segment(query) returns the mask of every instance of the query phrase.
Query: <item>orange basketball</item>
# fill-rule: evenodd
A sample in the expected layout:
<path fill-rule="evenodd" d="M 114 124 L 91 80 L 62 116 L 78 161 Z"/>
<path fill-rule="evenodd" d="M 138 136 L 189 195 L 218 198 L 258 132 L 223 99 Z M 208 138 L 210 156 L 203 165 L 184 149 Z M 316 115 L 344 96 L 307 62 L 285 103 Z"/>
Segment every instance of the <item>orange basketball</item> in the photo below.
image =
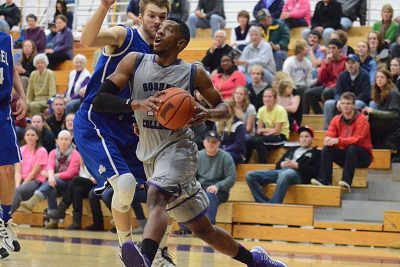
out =
<path fill-rule="evenodd" d="M 181 129 L 187 126 L 191 121 L 194 115 L 195 109 L 195 101 L 193 97 L 185 90 L 176 87 L 172 87 L 165 90 L 165 94 L 159 97 L 163 101 L 161 104 L 156 117 L 160 124 L 169 129 L 174 130 Z"/>

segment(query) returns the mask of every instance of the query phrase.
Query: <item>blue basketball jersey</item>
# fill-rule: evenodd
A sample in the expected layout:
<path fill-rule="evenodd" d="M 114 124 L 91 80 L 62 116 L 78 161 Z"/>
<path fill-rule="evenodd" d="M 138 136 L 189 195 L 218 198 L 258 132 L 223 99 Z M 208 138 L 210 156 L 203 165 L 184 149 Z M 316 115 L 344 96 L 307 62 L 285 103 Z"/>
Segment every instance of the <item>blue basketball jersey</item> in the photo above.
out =
<path fill-rule="evenodd" d="M 11 36 L 3 32 L 0 32 L 0 106 L 7 106 L 11 101 L 11 93 L 13 82 L 13 67 L 12 44 L 12 40 Z"/>

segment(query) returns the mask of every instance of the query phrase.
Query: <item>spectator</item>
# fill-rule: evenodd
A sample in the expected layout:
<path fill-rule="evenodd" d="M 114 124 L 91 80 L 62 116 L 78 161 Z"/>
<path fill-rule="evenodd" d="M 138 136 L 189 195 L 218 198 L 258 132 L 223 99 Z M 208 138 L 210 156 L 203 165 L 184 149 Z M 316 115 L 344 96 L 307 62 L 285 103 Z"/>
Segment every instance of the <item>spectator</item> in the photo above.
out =
<path fill-rule="evenodd" d="M 211 28 L 212 30 L 211 36 L 214 36 L 217 31 L 225 27 L 225 19 L 224 4 L 223 0 L 199 0 L 198 5 L 195 11 L 195 15 L 191 15 L 189 18 L 188 24 L 190 31 L 191 38 L 194 38 L 196 35 L 196 28 Z"/>
<path fill-rule="evenodd" d="M 26 113 L 25 116 L 21 117 L 18 120 L 16 117 L 14 118 L 15 124 L 15 132 L 18 140 L 20 143 L 23 139 L 24 135 L 24 129 L 25 129 L 27 125 L 26 118 Z M 17 104 L 20 98 L 15 89 L 13 87 L 11 94 L 12 100 L 10 104 L 12 114 L 13 113 L 17 111 Z"/>
<path fill-rule="evenodd" d="M 194 140 L 193 140 L 196 144 L 199 150 L 204 149 L 203 144 L 204 137 L 207 132 L 215 128 L 215 123 L 211 121 L 207 121 L 195 126 L 193 125 L 190 127 L 194 133 Z M 195 100 L 205 107 L 208 106 L 208 105 L 198 90 L 194 91 Z"/>
<path fill-rule="evenodd" d="M 370 56 L 378 63 L 376 64 L 382 63 L 388 65 L 389 65 L 390 59 L 390 53 L 388 45 L 384 42 L 382 34 L 379 32 L 370 32 L 368 35 L 368 42 L 370 50 Z"/>
<path fill-rule="evenodd" d="M 371 96 L 371 85 L 368 72 L 361 68 L 360 67 L 360 60 L 358 56 L 354 54 L 352 54 L 347 57 L 346 62 L 346 70 L 341 73 L 337 81 L 336 86 L 334 93 L 334 99 L 330 99 L 325 101 L 324 106 L 324 130 L 327 130 L 330 123 L 334 115 L 335 107 L 340 111 L 341 105 L 340 101 L 340 97 L 343 93 L 347 92 L 351 92 L 356 96 L 355 104 L 355 108 L 359 111 L 369 104 Z"/>
<path fill-rule="evenodd" d="M 325 45 L 328 45 L 330 39 L 330 35 L 333 31 L 341 28 L 340 22 L 342 15 L 342 8 L 340 3 L 335 0 L 322 0 L 317 3 L 311 21 L 311 29 L 307 29 L 303 31 L 303 35 L 304 39 L 307 39 L 309 32 L 313 29 L 318 31 L 322 36 Z"/>
<path fill-rule="evenodd" d="M 282 70 L 283 63 L 287 57 L 288 53 L 288 45 L 290 41 L 290 31 L 284 22 L 278 19 L 273 19 L 267 9 L 261 9 L 258 13 L 259 26 L 260 26 L 265 41 L 270 43 L 272 48 L 277 71 Z"/>
<path fill-rule="evenodd" d="M 90 80 L 91 74 L 86 68 L 87 60 L 85 56 L 81 54 L 77 54 L 73 59 L 74 70 L 71 71 L 69 75 L 68 88 L 65 94 L 65 100 L 66 104 L 65 111 L 66 114 L 75 113 L 78 109 L 82 101 L 84 95 L 86 91 L 86 87 Z"/>
<path fill-rule="evenodd" d="M 226 120 L 218 122 L 216 125 L 217 132 L 220 137 L 221 135 L 221 149 L 229 153 L 234 161 L 235 165 L 239 164 L 244 162 L 246 154 L 245 140 L 246 132 L 246 126 L 241 119 L 235 116 L 235 102 L 231 100 L 227 102 L 230 112 L 230 117 Z"/>
<path fill-rule="evenodd" d="M 322 114 L 322 110 L 319 102 L 334 98 L 334 90 L 333 90 L 336 86 L 336 82 L 341 72 L 345 70 L 345 65 L 346 57 L 341 53 L 341 49 L 344 45 L 338 40 L 334 39 L 329 42 L 328 49 L 328 54 L 323 62 L 322 61 L 321 67 L 318 73 L 318 81 L 317 86 L 311 88 L 305 92 L 303 100 L 303 114 L 309 114 L 309 110 L 310 106 L 311 106 L 315 114 Z"/>
<path fill-rule="evenodd" d="M 74 113 L 70 113 L 65 116 L 65 121 L 62 128 L 63 130 L 67 130 L 70 134 L 72 138 L 72 143 L 75 149 L 76 147 L 74 141 L 74 132 L 73 123 L 75 115 Z"/>
<path fill-rule="evenodd" d="M 226 32 L 223 30 L 219 30 L 215 32 L 213 45 L 211 47 L 207 52 L 205 56 L 202 60 L 202 63 L 206 69 L 207 70 L 211 73 L 212 72 L 220 66 L 222 56 L 228 54 L 232 51 L 232 47 L 230 46 L 226 43 L 227 37 Z"/>
<path fill-rule="evenodd" d="M 27 92 L 28 108 L 31 115 L 40 113 L 48 108 L 48 100 L 56 94 L 56 84 L 55 75 L 53 71 L 47 68 L 49 62 L 47 56 L 44 54 L 39 54 L 34 57 L 33 64 L 35 66 L 36 70 L 32 72 L 29 81 Z"/>
<path fill-rule="evenodd" d="M 369 120 L 371 127 L 371 135 L 373 147 L 380 149 L 384 148 L 388 149 L 392 149 L 395 151 L 399 151 L 399 140 L 393 140 L 393 134 L 396 134 L 400 127 L 400 94 L 393 83 L 391 74 L 387 69 L 382 68 L 377 71 L 375 83 L 372 87 L 371 95 L 375 105 L 370 105 L 371 107 L 364 108 L 363 112 L 369 115 Z"/>
<path fill-rule="evenodd" d="M 44 116 L 41 114 L 34 114 L 32 117 L 31 121 L 31 125 L 37 129 L 39 133 L 40 137 L 40 142 L 47 151 L 49 154 L 55 147 L 55 138 L 52 132 L 48 127 L 48 125 L 46 125 Z"/>
<path fill-rule="evenodd" d="M 351 46 L 347 45 L 348 38 L 346 32 L 345 32 L 342 30 L 336 30 L 330 34 L 330 39 L 336 39 L 342 42 L 343 46 L 343 47 L 341 50 L 342 54 L 346 56 L 350 55 L 351 54 L 355 54 L 355 52 L 353 48 Z"/>
<path fill-rule="evenodd" d="M 234 90 L 239 86 L 246 86 L 246 79 L 243 73 L 239 71 L 233 60 L 233 58 L 228 55 L 224 55 L 221 59 L 220 67 L 216 70 L 212 76 L 212 82 L 215 88 L 219 90 L 224 100 L 231 99 Z"/>
<path fill-rule="evenodd" d="M 65 16 L 66 20 L 67 26 L 70 30 L 72 30 L 73 20 L 74 19 L 73 12 L 69 11 L 68 11 L 66 3 L 64 0 L 57 0 L 56 5 L 56 12 L 55 12 L 53 21 L 56 25 L 57 16 L 61 15 Z"/>
<path fill-rule="evenodd" d="M 65 118 L 65 102 L 63 97 L 61 96 L 56 96 L 52 103 L 53 114 L 49 116 L 46 120 L 47 123 L 52 131 L 54 136 L 58 136 L 58 133 L 62 130 L 62 126 L 64 122 Z"/>
<path fill-rule="evenodd" d="M 232 101 L 234 105 L 233 110 L 234 115 L 238 118 L 244 123 L 246 130 L 246 139 L 250 139 L 250 135 L 255 135 L 255 126 L 256 110 L 253 104 L 250 103 L 250 99 L 247 87 L 240 86 L 235 89 L 233 94 Z"/>
<path fill-rule="evenodd" d="M 231 35 L 231 46 L 240 50 L 243 51 L 244 47 L 250 43 L 250 35 L 248 34 L 250 27 L 249 20 L 250 22 L 250 16 L 248 12 L 244 10 L 241 10 L 238 14 L 237 16 L 237 20 L 239 24 L 239 26 L 232 28 Z"/>
<path fill-rule="evenodd" d="M 399 26 L 397 31 L 395 40 L 397 40 L 391 44 L 390 51 L 392 57 L 400 57 L 400 26 Z"/>
<path fill-rule="evenodd" d="M 307 38 L 309 48 L 307 57 L 310 61 L 312 63 L 313 69 L 313 78 L 317 78 L 317 70 L 320 66 L 322 62 L 325 58 L 325 54 L 323 50 L 325 50 L 325 47 L 321 46 L 320 43 L 322 37 L 321 33 L 316 30 L 311 30 L 308 35 L 308 40 Z"/>
<path fill-rule="evenodd" d="M 67 60 L 72 59 L 73 55 L 73 42 L 74 42 L 72 33 L 70 29 L 66 27 L 67 20 L 65 16 L 59 15 L 56 20 L 57 36 L 56 34 L 54 46 L 52 49 L 46 49 L 46 53 L 49 59 L 49 68 L 54 70 L 60 64 Z"/>
<path fill-rule="evenodd" d="M 367 168 L 370 164 L 372 160 L 372 147 L 370 135 L 370 126 L 366 117 L 355 109 L 355 104 L 356 98 L 354 94 L 350 92 L 344 92 L 340 98 L 340 107 L 342 114 L 334 117 L 330 124 L 324 140 L 324 146 L 322 150 L 321 162 L 321 166 L 318 179 L 311 179 L 311 183 L 317 185 L 330 185 L 332 182 L 332 171 L 334 162 L 343 168 L 342 178 L 338 185 L 350 191 L 356 167 L 357 168 Z"/>
<path fill-rule="evenodd" d="M 284 5 L 283 10 L 281 14 L 280 19 L 284 20 L 284 21 L 290 29 L 298 27 L 309 27 L 311 24 L 311 12 L 310 1 L 306 0 L 287 0 L 285 4 Z"/>
<path fill-rule="evenodd" d="M 367 11 L 367 0 L 337 0 L 341 5 L 343 13 L 340 22 L 341 25 L 343 30 L 347 31 L 351 28 L 354 21 L 358 18 L 359 18 L 361 27 L 366 25 Z"/>
<path fill-rule="evenodd" d="M 24 139 L 26 143 L 21 149 L 22 162 L 15 164 L 15 181 L 16 189 L 14 194 L 11 212 L 14 213 L 19 207 L 21 202 L 31 198 L 35 190 L 39 188 L 46 180 L 46 177 L 42 174 L 46 169 L 48 155 L 46 149 L 41 146 L 40 141 L 40 134 L 38 130 L 32 126 L 28 126 L 25 130 Z"/>
<path fill-rule="evenodd" d="M 140 16 L 139 1 L 140 0 L 130 0 L 128 5 L 127 8 L 127 16 L 132 22 L 133 26 L 138 27 L 140 23 L 139 14 Z"/>
<path fill-rule="evenodd" d="M 381 13 L 382 21 L 375 22 L 372 28 L 372 31 L 380 32 L 382 34 L 383 38 L 386 43 L 390 44 L 395 41 L 397 31 L 399 26 L 396 22 L 392 20 L 394 12 L 393 8 L 390 4 L 386 4 L 382 6 Z"/>
<path fill-rule="evenodd" d="M 256 64 L 262 66 L 264 74 L 263 75 L 264 80 L 268 83 L 271 84 L 276 71 L 276 67 L 274 59 L 271 45 L 263 40 L 262 35 L 261 28 L 254 26 L 252 26 L 249 31 L 251 43 L 245 47 L 242 54 L 238 60 L 235 60 L 236 65 L 238 65 L 240 71 L 247 74 L 247 80 L 249 81 L 249 76 L 252 66 Z"/>
<path fill-rule="evenodd" d="M 46 41 L 46 37 L 44 32 L 42 28 L 37 26 L 37 18 L 34 14 L 30 14 L 28 15 L 27 15 L 26 19 L 28 26 L 27 28 L 21 31 L 21 35 L 19 39 L 15 41 L 14 46 L 14 48 L 21 48 L 22 46 L 22 42 L 25 40 L 32 40 L 34 43 L 38 52 L 43 53 L 45 49 Z"/>
<path fill-rule="evenodd" d="M 46 36 L 46 49 L 52 49 L 54 46 L 56 38 L 55 38 L 57 34 L 57 29 L 55 23 L 50 23 L 49 22 L 48 27 L 50 31 Z"/>
<path fill-rule="evenodd" d="M 31 40 L 25 40 L 22 44 L 22 54 L 20 60 L 18 61 L 20 62 L 15 65 L 18 73 L 21 79 L 22 84 L 25 91 L 26 93 L 28 86 L 29 82 L 29 78 L 32 72 L 36 69 L 33 63 L 34 58 L 37 54 L 36 47 L 33 41 Z"/>
<path fill-rule="evenodd" d="M 267 163 L 267 150 L 266 146 L 272 146 L 274 147 L 282 145 L 289 137 L 289 124 L 287 112 L 283 107 L 277 104 L 277 91 L 270 89 L 265 89 L 263 97 L 264 106 L 259 109 L 257 113 L 257 135 L 251 139 L 253 141 L 248 143 L 248 147 L 246 147 L 247 153 L 246 159 L 249 160 L 253 149 L 256 149 L 259 163 Z"/>
<path fill-rule="evenodd" d="M 367 71 L 370 77 L 370 84 L 373 84 L 375 80 L 376 72 L 377 68 L 377 64 L 373 58 L 369 55 L 369 46 L 367 41 L 360 41 L 357 47 L 358 55 L 360 59 L 360 64 L 361 68 Z"/>
<path fill-rule="evenodd" d="M 18 25 L 21 19 L 21 13 L 19 7 L 16 6 L 13 0 L 6 0 L 5 3 L 0 6 L 0 31 L 8 33 L 12 28 L 14 26 Z"/>
<path fill-rule="evenodd" d="M 314 130 L 306 126 L 299 128 L 299 145 L 288 150 L 275 165 L 275 170 L 269 170 L 251 171 L 246 174 L 246 180 L 249 187 L 256 202 L 265 203 L 282 203 L 283 201 L 289 186 L 296 184 L 309 184 L 311 179 L 317 177 L 319 168 L 321 155 L 319 150 L 312 147 L 314 135 Z M 271 183 L 276 183 L 276 189 L 271 199 L 268 199 L 264 192 L 264 186 Z"/>
<path fill-rule="evenodd" d="M 390 71 L 393 77 L 393 82 L 396 86 L 399 91 L 400 89 L 400 58 L 393 58 L 391 61 L 390 67 Z"/>
<path fill-rule="evenodd" d="M 177 18 L 185 22 L 188 20 L 190 8 L 190 4 L 189 4 L 188 0 L 172 0 L 171 3 L 171 10 L 169 14 L 169 17 Z"/>
<path fill-rule="evenodd" d="M 247 86 L 247 87 L 249 91 L 250 102 L 255 108 L 257 110 L 263 106 L 263 97 L 264 91 L 270 86 L 265 82 L 264 81 L 264 70 L 262 66 L 256 64 L 251 67 L 250 71 L 251 81 Z"/>
<path fill-rule="evenodd" d="M 259 0 L 253 10 L 253 16 L 257 21 L 258 19 L 258 14 L 259 10 L 264 9 L 268 9 L 272 17 L 276 19 L 279 19 L 281 15 L 283 7 L 284 7 L 284 1 L 282 0 L 269 0 L 271 1 L 265 0 Z"/>
<path fill-rule="evenodd" d="M 51 151 L 48 158 L 47 171 L 47 175 L 48 181 L 43 184 L 35 191 L 33 196 L 29 200 L 21 202 L 21 209 L 26 212 L 31 212 L 38 203 L 48 197 L 48 213 L 57 209 L 57 194 L 61 194 L 65 192 L 71 182 L 79 173 L 80 162 L 81 160 L 79 153 L 72 147 L 72 140 L 70 134 L 64 130 L 59 133 L 57 140 L 57 148 Z M 58 229 L 58 220 L 51 219 L 49 223 L 46 227 L 46 229 Z"/>

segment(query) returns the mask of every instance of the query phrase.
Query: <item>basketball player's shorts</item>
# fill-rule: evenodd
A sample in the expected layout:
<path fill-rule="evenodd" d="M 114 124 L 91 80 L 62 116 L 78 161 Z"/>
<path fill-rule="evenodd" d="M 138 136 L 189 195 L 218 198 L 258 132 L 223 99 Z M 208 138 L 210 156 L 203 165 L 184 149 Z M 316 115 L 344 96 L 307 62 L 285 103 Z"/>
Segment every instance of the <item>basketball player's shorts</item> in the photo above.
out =
<path fill-rule="evenodd" d="M 185 139 L 166 147 L 155 159 L 144 163 L 145 172 L 148 179 L 147 183 L 151 186 L 155 186 L 162 192 L 170 194 L 175 197 L 173 201 L 167 204 L 167 213 L 181 223 L 190 223 L 194 221 L 207 213 L 209 204 L 209 199 L 199 183 L 195 178 L 197 169 L 198 153 L 197 147 L 195 143 L 189 140 Z"/>
<path fill-rule="evenodd" d="M 83 106 L 75 113 L 74 124 L 74 140 L 85 164 L 89 172 L 97 180 L 97 192 L 100 193 L 109 185 L 107 181 L 126 173 L 132 173 L 135 177 L 138 183 L 140 184 L 145 182 L 145 176 L 142 162 L 138 160 L 135 153 L 138 141 L 138 137 L 134 134 L 133 129 L 132 118 L 127 119 L 124 115 L 105 114 L 92 112 L 90 106 L 88 110 Z"/>
<path fill-rule="evenodd" d="M 21 161 L 21 155 L 19 147 L 18 140 L 16 135 L 14 123 L 11 113 L 11 109 L 8 104 L 0 107 L 0 166 L 11 165 Z"/>

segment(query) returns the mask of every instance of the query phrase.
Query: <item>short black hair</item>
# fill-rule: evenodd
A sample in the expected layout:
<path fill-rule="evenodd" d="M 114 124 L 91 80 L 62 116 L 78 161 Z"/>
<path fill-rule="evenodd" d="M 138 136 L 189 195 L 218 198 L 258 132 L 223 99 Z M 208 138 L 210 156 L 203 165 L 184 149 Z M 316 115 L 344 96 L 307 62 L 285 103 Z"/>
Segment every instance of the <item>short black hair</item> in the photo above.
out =
<path fill-rule="evenodd" d="M 330 45 L 334 45 L 338 47 L 339 49 L 343 48 L 344 45 L 343 44 L 340 40 L 335 39 L 331 39 L 328 44 L 328 46 Z"/>
<path fill-rule="evenodd" d="M 308 35 L 312 35 L 317 36 L 320 41 L 322 37 L 322 36 L 320 32 L 314 29 L 310 31 Z"/>
<path fill-rule="evenodd" d="M 29 14 L 26 16 L 26 20 L 27 22 L 29 18 L 31 18 L 35 20 L 33 21 L 37 21 L 37 17 L 33 14 Z"/>
<path fill-rule="evenodd" d="M 172 17 L 170 17 L 167 19 L 176 22 L 178 25 L 179 23 L 179 31 L 183 38 L 184 39 L 189 43 L 190 41 L 190 31 L 186 23 L 179 19 Z"/>

